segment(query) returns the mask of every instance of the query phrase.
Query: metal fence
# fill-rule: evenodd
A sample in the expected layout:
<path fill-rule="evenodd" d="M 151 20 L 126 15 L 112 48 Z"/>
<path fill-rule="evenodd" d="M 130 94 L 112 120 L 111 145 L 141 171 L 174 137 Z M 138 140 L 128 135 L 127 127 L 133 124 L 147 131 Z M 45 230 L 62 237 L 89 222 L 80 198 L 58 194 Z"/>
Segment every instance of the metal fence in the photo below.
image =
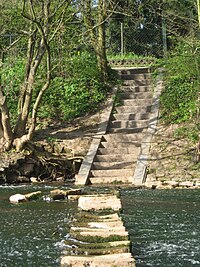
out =
<path fill-rule="evenodd" d="M 110 25 L 107 29 L 107 48 L 108 54 L 114 55 L 121 54 L 121 55 L 128 54 L 134 54 L 140 56 L 146 56 L 163 57 L 163 35 L 162 28 L 158 28 L 154 27 L 154 28 L 143 27 L 143 25 L 136 26 L 135 24 L 118 22 L 120 23 L 116 23 L 113 29 Z"/>

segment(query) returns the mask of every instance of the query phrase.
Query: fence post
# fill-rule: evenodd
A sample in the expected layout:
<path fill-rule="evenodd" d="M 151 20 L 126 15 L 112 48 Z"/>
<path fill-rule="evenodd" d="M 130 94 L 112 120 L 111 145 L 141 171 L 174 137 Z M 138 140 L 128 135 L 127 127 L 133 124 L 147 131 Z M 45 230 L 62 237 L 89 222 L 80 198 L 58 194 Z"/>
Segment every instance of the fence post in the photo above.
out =
<path fill-rule="evenodd" d="M 162 13 L 162 34 L 163 44 L 163 48 L 164 58 L 166 56 L 167 50 L 167 42 L 166 27 L 166 21 L 164 16 Z"/>
<path fill-rule="evenodd" d="M 124 27 L 123 22 L 120 23 L 121 27 L 121 53 L 122 57 L 124 53 L 124 29 L 123 25 Z"/>

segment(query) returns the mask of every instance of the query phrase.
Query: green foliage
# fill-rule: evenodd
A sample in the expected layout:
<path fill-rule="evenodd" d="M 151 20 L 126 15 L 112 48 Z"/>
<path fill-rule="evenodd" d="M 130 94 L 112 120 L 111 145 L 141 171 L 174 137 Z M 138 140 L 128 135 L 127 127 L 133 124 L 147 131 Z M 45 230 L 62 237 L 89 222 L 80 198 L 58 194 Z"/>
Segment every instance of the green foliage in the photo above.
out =
<path fill-rule="evenodd" d="M 58 118 L 61 120 L 66 120 L 73 119 L 74 117 L 82 115 L 92 110 L 93 111 L 97 108 L 99 103 L 104 99 L 105 95 L 105 89 L 104 85 L 100 81 L 100 77 L 95 58 L 91 54 L 83 53 L 72 57 L 70 61 L 66 64 L 66 73 L 64 77 L 55 77 L 52 82 L 51 86 L 44 96 L 42 104 L 39 111 L 39 116 L 45 118 Z"/>
<path fill-rule="evenodd" d="M 15 58 L 12 60 L 6 60 L 1 69 L 1 73 L 2 83 L 7 101 L 9 110 L 11 117 L 13 123 L 15 121 L 14 120 L 17 116 L 17 104 L 19 96 L 19 92 L 24 76 L 24 69 L 25 63 L 23 59 L 21 58 Z"/>
<path fill-rule="evenodd" d="M 123 54 L 115 54 L 117 55 L 112 54 L 108 55 L 108 60 L 131 60 L 138 59 L 147 58 L 151 59 L 152 57 L 145 56 L 145 57 L 141 55 L 137 55 L 133 53 L 124 53 L 126 54 L 121 55 Z"/>
<path fill-rule="evenodd" d="M 175 52 L 167 60 L 165 65 L 166 71 L 166 84 L 165 89 L 162 93 L 161 98 L 161 113 L 163 120 L 167 123 L 179 123 L 187 121 L 195 118 L 196 113 L 197 109 L 198 96 L 199 84 L 198 76 L 199 76 L 200 57 L 197 55 L 194 56 L 192 49 L 188 46 L 184 44 L 180 43 Z"/>
<path fill-rule="evenodd" d="M 66 71 L 65 76 L 58 76 L 58 73 L 54 73 L 55 77 L 53 79 L 50 87 L 45 94 L 39 109 L 38 114 L 40 118 L 56 119 L 61 120 L 69 120 L 86 113 L 97 109 L 99 104 L 105 97 L 106 92 L 104 84 L 100 80 L 100 75 L 97 66 L 95 57 L 87 52 L 74 56 L 66 63 L 65 67 Z M 1 71 L 4 90 L 7 99 L 13 125 L 17 117 L 17 108 L 20 88 L 21 88 L 24 78 L 24 73 L 25 61 L 21 58 L 16 58 L 13 61 L 5 62 Z M 35 89 L 33 93 L 33 103 L 45 79 L 43 68 L 41 65 L 40 70 L 35 85 Z"/>
<path fill-rule="evenodd" d="M 184 125 L 179 127 L 175 130 L 174 135 L 174 137 L 178 139 L 184 138 L 188 138 L 195 143 L 196 142 L 199 140 L 199 125 Z"/>

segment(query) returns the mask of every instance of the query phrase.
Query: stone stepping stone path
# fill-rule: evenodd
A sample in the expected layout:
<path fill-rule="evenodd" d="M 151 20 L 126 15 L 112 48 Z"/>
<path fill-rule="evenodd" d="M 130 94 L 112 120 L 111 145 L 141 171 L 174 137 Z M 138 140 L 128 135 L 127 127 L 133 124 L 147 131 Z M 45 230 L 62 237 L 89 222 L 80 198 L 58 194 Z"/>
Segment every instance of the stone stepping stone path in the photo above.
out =
<path fill-rule="evenodd" d="M 61 266 L 65 267 L 73 266 L 80 267 L 84 266 L 97 267 L 105 266 L 114 267 L 118 266 L 125 267 L 131 266 L 135 267 L 135 261 L 130 252 L 131 243 L 130 243 L 128 234 L 118 213 L 121 208 L 121 201 L 116 195 L 108 194 L 100 194 L 98 195 L 91 195 L 81 196 L 79 199 L 78 206 L 81 211 L 77 215 L 75 221 L 71 227 L 69 236 L 65 243 L 67 247 L 63 253 L 64 254 L 61 259 Z"/>

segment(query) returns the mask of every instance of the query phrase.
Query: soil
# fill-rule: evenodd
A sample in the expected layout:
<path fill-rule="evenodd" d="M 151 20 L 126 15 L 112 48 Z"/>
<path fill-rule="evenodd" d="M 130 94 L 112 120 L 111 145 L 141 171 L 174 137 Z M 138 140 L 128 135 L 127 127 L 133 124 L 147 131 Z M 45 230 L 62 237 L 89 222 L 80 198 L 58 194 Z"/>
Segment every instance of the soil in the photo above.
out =
<path fill-rule="evenodd" d="M 46 121 L 41 123 L 36 130 L 33 142 L 27 145 L 27 149 L 19 153 L 12 152 L 8 153 L 1 153 L 0 158 L 0 184 L 10 183 L 14 184 L 35 182 L 46 182 L 73 183 L 75 175 L 77 173 L 83 158 L 86 154 L 92 140 L 92 136 L 97 132 L 100 116 L 100 112 L 95 112 L 97 113 L 87 115 L 83 117 L 78 118 L 71 122 L 66 124 L 58 122 L 50 123 Z"/>
<path fill-rule="evenodd" d="M 162 182 L 167 181 L 174 181 L 179 182 L 190 181 L 194 183 L 200 183 L 200 177 L 199 172 L 200 164 L 198 161 L 198 153 L 197 144 L 186 138 L 177 138 L 176 136 L 177 130 L 180 125 L 175 125 L 167 126 L 160 123 L 159 122 L 156 133 L 153 138 L 150 151 L 151 155 L 151 160 L 150 158 L 148 169 L 147 182 L 160 181 Z"/>

